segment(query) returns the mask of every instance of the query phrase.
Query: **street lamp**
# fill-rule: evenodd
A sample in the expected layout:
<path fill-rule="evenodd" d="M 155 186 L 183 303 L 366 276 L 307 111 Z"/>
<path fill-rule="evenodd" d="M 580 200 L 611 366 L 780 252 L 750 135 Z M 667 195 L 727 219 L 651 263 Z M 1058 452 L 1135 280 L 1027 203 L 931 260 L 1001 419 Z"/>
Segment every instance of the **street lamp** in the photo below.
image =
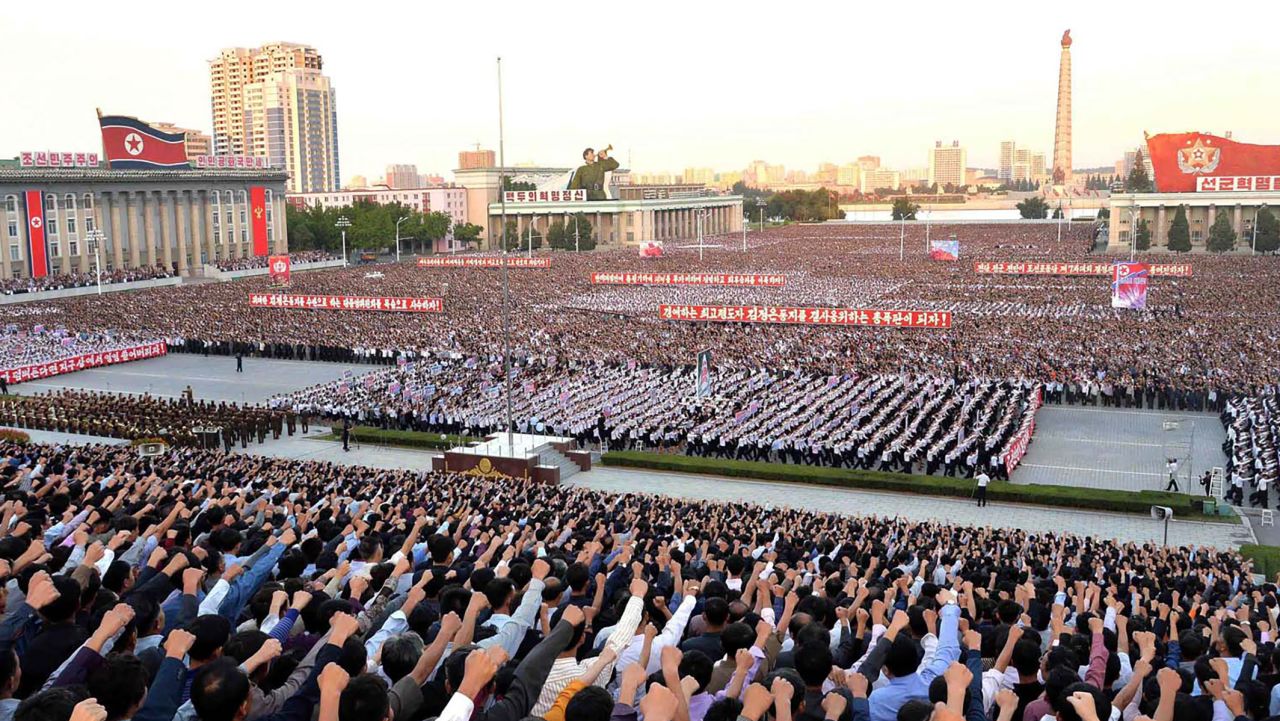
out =
<path fill-rule="evenodd" d="M 575 230 L 575 253 L 580 253 L 579 236 L 579 227 L 578 214 L 574 213 L 572 217 L 574 222 Z"/>
<path fill-rule="evenodd" d="M 94 264 L 97 287 L 97 292 L 100 296 L 102 292 L 99 252 L 99 246 L 105 238 L 104 233 L 100 230 L 96 228 L 91 230 L 87 234 L 87 242 L 94 255 Z"/>
<path fill-rule="evenodd" d="M 760 226 L 760 230 L 763 231 L 764 227 L 763 213 L 765 208 L 767 204 L 762 198 L 758 198 L 756 204 L 759 210 Z"/>
<path fill-rule="evenodd" d="M 1251 255 L 1256 256 L 1256 243 L 1258 224 L 1259 226 L 1258 217 L 1261 211 L 1267 207 L 1263 204 L 1259 209 L 1255 211 L 1255 216 L 1252 225 L 1252 241 L 1251 246 L 1252 250 Z"/>
<path fill-rule="evenodd" d="M 401 261 L 400 240 L 400 224 L 410 218 L 406 216 L 397 220 L 395 225 L 396 241 L 396 259 L 397 263 Z"/>
<path fill-rule="evenodd" d="M 907 213 L 906 213 L 904 208 L 904 212 L 900 213 L 900 262 L 905 259 L 905 221 Z"/>
<path fill-rule="evenodd" d="M 342 248 L 344 264 L 346 268 L 349 262 L 349 257 L 347 251 L 345 235 L 346 231 L 351 225 L 350 220 L 345 216 L 340 216 L 334 226 L 341 229 L 342 239 Z"/>
<path fill-rule="evenodd" d="M 1136 244 L 1139 230 L 1139 223 L 1137 217 L 1137 208 L 1136 204 L 1130 208 L 1130 242 L 1131 246 L 1130 261 L 1132 264 L 1135 259 Z"/>

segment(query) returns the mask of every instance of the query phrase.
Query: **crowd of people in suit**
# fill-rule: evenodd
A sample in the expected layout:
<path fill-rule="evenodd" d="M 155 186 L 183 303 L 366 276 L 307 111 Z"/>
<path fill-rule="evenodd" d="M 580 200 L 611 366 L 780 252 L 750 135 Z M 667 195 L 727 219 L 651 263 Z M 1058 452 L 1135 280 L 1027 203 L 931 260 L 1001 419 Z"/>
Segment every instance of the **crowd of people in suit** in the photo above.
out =
<path fill-rule="evenodd" d="M 228 258 L 218 259 L 214 264 L 217 269 L 224 271 L 230 271 L 247 270 L 267 267 L 268 256 L 250 256 L 239 258 Z M 340 256 L 324 250 L 307 250 L 288 253 L 291 265 L 306 264 L 340 259 Z"/>
<path fill-rule="evenodd" d="M 14 278 L 0 279 L 0 293 L 7 295 L 34 293 L 43 291 L 95 286 L 100 282 L 104 285 L 172 277 L 174 272 L 161 266 L 144 266 L 133 268 L 103 269 L 100 274 L 93 271 L 63 273 L 59 272 L 51 273 L 39 278 Z"/>
<path fill-rule="evenodd" d="M 1270 508 L 1270 495 L 1280 482 L 1280 453 L 1276 444 L 1280 437 L 1280 404 L 1275 387 L 1268 387 L 1257 394 L 1234 398 L 1227 403 L 1221 415 L 1228 436 L 1222 448 L 1228 460 L 1224 470 L 1229 487 L 1225 489 L 1228 500 L 1240 505 L 1244 504 L 1247 487 L 1250 505 Z"/>
<path fill-rule="evenodd" d="M 528 718 L 564 721 L 1056 721 L 1267 719 L 1280 710 L 1275 636 L 1280 608 L 1276 584 L 1255 579 L 1251 563 L 1232 551 L 1116 542 L 1089 537 L 840 515 L 743 503 L 720 503 L 428 472 L 376 469 L 188 448 L 148 457 L 130 448 L 0 443 L 0 582 L 0 714 L 15 721 L 517 721 Z"/>

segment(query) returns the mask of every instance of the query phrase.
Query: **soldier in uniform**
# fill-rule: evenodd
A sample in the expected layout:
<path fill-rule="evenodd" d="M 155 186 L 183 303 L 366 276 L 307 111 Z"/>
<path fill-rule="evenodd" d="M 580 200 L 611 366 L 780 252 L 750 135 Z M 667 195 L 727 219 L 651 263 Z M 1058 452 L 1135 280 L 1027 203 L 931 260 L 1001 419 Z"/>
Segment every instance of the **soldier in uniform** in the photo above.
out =
<path fill-rule="evenodd" d="M 619 165 L 618 161 L 607 156 L 608 149 L 603 150 L 598 154 L 591 148 L 586 148 L 583 153 L 584 164 L 577 169 L 571 179 L 568 188 L 572 190 L 577 189 L 587 190 L 588 200 L 606 200 L 607 196 L 604 189 L 605 173 L 617 169 Z"/>

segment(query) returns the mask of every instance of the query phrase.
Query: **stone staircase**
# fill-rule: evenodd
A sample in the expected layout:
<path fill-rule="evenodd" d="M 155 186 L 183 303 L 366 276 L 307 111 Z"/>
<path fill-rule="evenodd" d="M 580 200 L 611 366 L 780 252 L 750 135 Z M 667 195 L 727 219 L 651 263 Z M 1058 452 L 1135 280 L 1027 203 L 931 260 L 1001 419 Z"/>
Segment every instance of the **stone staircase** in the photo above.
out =
<path fill-rule="evenodd" d="M 560 470 L 560 481 L 563 482 L 573 475 L 582 470 L 579 466 L 549 444 L 545 444 L 534 449 L 538 456 L 538 465 L 558 466 Z"/>

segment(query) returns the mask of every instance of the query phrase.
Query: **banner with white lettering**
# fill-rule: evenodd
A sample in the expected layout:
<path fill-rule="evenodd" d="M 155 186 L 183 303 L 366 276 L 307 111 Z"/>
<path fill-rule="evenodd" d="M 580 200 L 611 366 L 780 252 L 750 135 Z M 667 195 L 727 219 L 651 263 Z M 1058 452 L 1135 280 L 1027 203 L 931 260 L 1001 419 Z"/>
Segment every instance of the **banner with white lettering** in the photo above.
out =
<path fill-rule="evenodd" d="M 1113 263 L 1103 262 L 1006 262 L 980 261 L 975 263 L 975 272 L 979 274 L 1024 275 L 1102 276 L 1111 276 L 1113 271 Z M 1192 265 L 1187 263 L 1175 264 L 1151 264 L 1147 266 L 1152 277 L 1192 277 Z"/>
<path fill-rule="evenodd" d="M 417 262 L 418 267 L 425 268 L 498 268 L 502 267 L 504 260 L 501 256 L 494 257 L 490 256 L 478 257 L 433 257 L 419 258 Z M 508 268 L 551 268 L 551 258 L 507 257 L 504 262 Z"/>
<path fill-rule="evenodd" d="M 108 351 L 90 353 L 14 368 L 0 370 L 0 377 L 4 377 L 7 383 L 14 384 L 93 368 L 166 355 L 168 346 L 162 341 L 155 342 Z"/>
<path fill-rule="evenodd" d="M 316 295 L 296 295 L 272 293 L 249 293 L 249 305 L 253 307 L 306 310 L 374 311 L 385 312 L 443 312 L 443 299 L 438 297 L 375 297 Z"/>
<path fill-rule="evenodd" d="M 944 311 L 894 310 L 765 306 L 710 306 L 661 304 L 658 311 L 659 319 L 698 322 L 740 322 L 745 323 L 862 326 L 941 329 L 951 327 L 951 313 Z"/>
<path fill-rule="evenodd" d="M 785 276 L 780 274 L 693 273 L 597 272 L 592 272 L 590 276 L 591 283 L 604 285 L 703 286 L 749 286 L 780 287 L 785 285 Z"/>

